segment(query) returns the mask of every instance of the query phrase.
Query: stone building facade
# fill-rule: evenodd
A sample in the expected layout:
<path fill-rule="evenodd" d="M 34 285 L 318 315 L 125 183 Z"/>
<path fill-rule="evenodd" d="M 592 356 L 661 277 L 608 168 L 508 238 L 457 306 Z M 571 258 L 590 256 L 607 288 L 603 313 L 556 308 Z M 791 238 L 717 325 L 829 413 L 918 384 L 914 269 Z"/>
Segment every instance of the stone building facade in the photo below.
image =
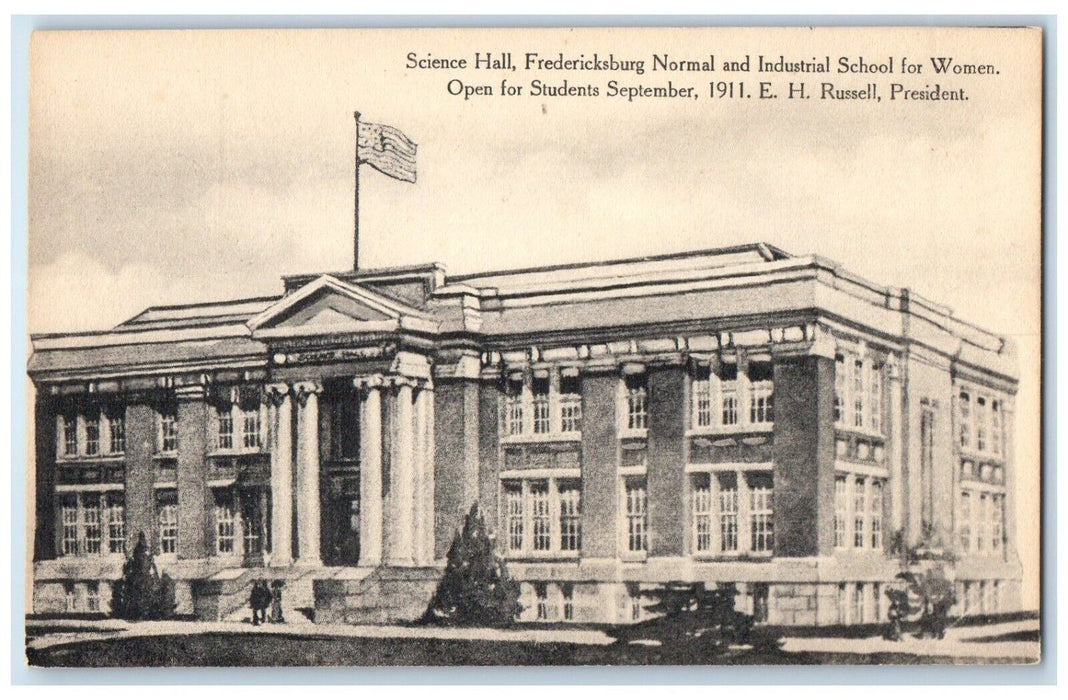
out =
<path fill-rule="evenodd" d="M 35 385 L 36 483 L 33 610 L 40 613 L 105 611 L 124 556 L 142 533 L 178 587 L 180 611 L 214 619 L 244 605 L 250 578 L 290 579 L 318 620 L 386 620 L 421 613 L 465 512 L 478 501 L 513 575 L 523 582 L 524 619 L 612 622 L 644 617 L 643 590 L 665 580 L 737 585 L 740 605 L 772 624 L 856 624 L 882 620 L 903 547 L 955 554 L 949 573 L 957 581 L 961 612 L 992 613 L 1018 609 L 1021 572 L 1016 552 L 1013 448 L 1015 361 L 1011 341 L 980 329 L 907 290 L 875 285 L 818 256 L 792 256 L 770 245 L 756 244 L 680 255 L 455 276 L 436 265 L 286 277 L 280 296 L 151 308 L 105 332 L 34 335 L 29 371 Z"/>

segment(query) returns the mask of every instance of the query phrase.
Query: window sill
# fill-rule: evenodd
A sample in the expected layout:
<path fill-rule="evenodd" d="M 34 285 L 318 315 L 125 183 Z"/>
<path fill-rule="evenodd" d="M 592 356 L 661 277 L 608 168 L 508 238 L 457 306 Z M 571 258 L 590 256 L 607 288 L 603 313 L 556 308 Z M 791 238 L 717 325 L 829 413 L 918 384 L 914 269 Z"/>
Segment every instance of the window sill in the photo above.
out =
<path fill-rule="evenodd" d="M 124 461 L 125 457 L 124 453 L 113 453 L 115 454 L 95 455 L 66 455 L 58 456 L 56 460 L 57 464 L 99 464 L 116 463 Z"/>
<path fill-rule="evenodd" d="M 502 436 L 500 440 L 501 444 L 522 444 L 552 442 L 578 442 L 582 440 L 582 435 L 581 431 L 570 431 L 566 432 L 542 433 L 511 435 Z"/>
<path fill-rule="evenodd" d="M 151 457 L 155 460 L 172 460 L 177 459 L 178 455 L 177 451 L 167 451 L 163 452 L 157 452 Z"/>
<path fill-rule="evenodd" d="M 1000 464 L 1004 462 L 1006 458 L 1003 454 L 979 451 L 971 448 L 959 447 L 959 453 L 961 458 L 976 461 L 992 461 Z"/>
<path fill-rule="evenodd" d="M 618 432 L 618 439 L 632 439 L 637 438 L 646 439 L 648 436 L 648 428 L 640 429 L 628 429 L 620 429 Z"/>
<path fill-rule="evenodd" d="M 219 458 L 249 456 L 266 455 L 270 452 L 262 448 L 235 449 L 219 449 L 209 452 L 206 456 L 210 458 Z"/>
<path fill-rule="evenodd" d="M 884 433 L 866 428 L 852 426 L 836 423 L 834 427 L 837 433 L 842 433 L 854 436 L 883 441 L 887 440 Z"/>
<path fill-rule="evenodd" d="M 577 561 L 580 557 L 580 551 L 568 552 L 556 551 L 538 552 L 520 551 L 520 552 L 508 552 L 505 557 L 507 561 L 521 562 L 528 561 L 542 562 L 561 561 Z"/>
<path fill-rule="evenodd" d="M 761 423 L 759 424 L 744 424 L 724 426 L 715 426 L 691 428 L 686 431 L 685 436 L 690 437 L 732 435 L 748 433 L 771 434 L 774 430 L 774 423 Z"/>
<path fill-rule="evenodd" d="M 622 563 L 645 563 L 648 558 L 648 552 L 624 552 L 620 554 L 620 559 Z"/>
<path fill-rule="evenodd" d="M 693 553 L 691 555 L 695 562 L 702 563 L 706 563 L 729 562 L 733 563 L 742 562 L 753 562 L 760 563 L 770 561 L 773 557 L 773 552 L 768 552 L 736 551 L 737 552 L 701 553 Z"/>

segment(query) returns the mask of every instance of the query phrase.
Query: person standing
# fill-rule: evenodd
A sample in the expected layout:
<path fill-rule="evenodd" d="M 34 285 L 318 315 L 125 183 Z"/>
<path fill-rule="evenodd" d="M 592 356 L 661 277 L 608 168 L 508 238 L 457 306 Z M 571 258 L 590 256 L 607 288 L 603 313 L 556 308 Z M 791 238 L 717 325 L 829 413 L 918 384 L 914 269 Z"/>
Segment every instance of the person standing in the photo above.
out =
<path fill-rule="evenodd" d="M 285 623 L 282 608 L 282 593 L 284 586 L 283 581 L 276 579 L 271 583 L 271 614 L 270 621 L 273 623 Z"/>

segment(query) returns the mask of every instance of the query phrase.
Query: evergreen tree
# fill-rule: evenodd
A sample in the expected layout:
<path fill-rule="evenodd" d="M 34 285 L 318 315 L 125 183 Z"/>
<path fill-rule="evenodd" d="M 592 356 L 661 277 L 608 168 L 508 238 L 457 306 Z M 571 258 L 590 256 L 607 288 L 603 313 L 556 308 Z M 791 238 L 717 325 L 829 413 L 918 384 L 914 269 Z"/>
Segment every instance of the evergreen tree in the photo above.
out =
<path fill-rule="evenodd" d="M 142 531 L 131 555 L 124 564 L 122 578 L 113 583 L 112 594 L 111 613 L 113 617 L 129 620 L 161 620 L 172 616 L 176 607 L 174 596 L 173 581 L 166 575 L 160 576 L 154 562 L 153 556 L 147 545 L 144 533 Z"/>
<path fill-rule="evenodd" d="M 464 521 L 462 531 L 457 534 L 449 549 L 445 571 L 433 598 L 422 619 L 423 623 L 458 624 L 500 627 L 512 624 L 520 613 L 519 584 L 508 577 L 503 561 L 496 554 L 494 541 L 487 530 L 484 520 L 476 501 Z"/>

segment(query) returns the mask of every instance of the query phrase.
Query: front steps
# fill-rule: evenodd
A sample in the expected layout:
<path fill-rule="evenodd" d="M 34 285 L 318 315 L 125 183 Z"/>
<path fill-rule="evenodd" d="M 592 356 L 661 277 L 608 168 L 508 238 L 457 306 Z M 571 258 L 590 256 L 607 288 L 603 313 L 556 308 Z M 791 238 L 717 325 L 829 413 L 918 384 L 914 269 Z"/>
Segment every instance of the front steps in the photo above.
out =
<path fill-rule="evenodd" d="M 214 621 L 251 622 L 249 599 L 253 583 L 259 579 L 284 581 L 282 600 L 283 615 L 287 623 L 330 623 L 375 624 L 407 622 L 420 618 L 430 601 L 442 574 L 442 569 L 433 567 L 290 567 L 281 568 L 237 568 L 222 570 L 209 578 L 193 581 L 193 602 L 196 619 Z"/>

